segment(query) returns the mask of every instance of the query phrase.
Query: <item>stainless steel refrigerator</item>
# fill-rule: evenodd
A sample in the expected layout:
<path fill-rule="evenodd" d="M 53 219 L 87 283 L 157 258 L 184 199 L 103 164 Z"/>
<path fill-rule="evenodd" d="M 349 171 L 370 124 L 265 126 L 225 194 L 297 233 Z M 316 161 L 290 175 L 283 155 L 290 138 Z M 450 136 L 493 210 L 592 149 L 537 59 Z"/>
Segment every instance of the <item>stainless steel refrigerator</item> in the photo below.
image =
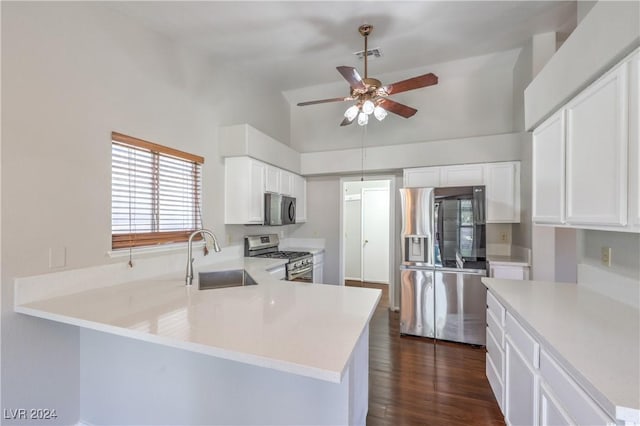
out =
<path fill-rule="evenodd" d="M 480 278 L 486 276 L 485 191 L 484 185 L 464 187 L 434 188 L 400 188 L 403 224 L 401 234 L 402 262 L 400 266 L 401 278 L 400 333 L 484 346 L 486 337 L 486 289 Z"/>

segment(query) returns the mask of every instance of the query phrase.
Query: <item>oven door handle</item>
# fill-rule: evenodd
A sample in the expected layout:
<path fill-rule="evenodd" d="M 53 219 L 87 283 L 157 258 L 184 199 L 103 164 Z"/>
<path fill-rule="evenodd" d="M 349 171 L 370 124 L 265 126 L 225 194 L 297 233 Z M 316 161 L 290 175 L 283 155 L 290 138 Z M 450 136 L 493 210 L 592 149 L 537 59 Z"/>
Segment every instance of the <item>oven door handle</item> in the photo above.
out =
<path fill-rule="evenodd" d="M 308 273 L 313 271 L 313 266 L 310 266 L 294 273 L 290 273 L 289 277 L 288 275 L 288 280 L 293 280 L 302 276 Z"/>

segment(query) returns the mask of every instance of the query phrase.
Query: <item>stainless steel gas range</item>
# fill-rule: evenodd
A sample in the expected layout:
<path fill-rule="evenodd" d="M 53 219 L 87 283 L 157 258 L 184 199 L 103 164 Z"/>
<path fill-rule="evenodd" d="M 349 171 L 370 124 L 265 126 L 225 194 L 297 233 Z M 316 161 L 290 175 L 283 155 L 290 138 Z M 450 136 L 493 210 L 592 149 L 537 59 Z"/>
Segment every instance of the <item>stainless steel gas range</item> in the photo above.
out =
<path fill-rule="evenodd" d="M 313 256 L 310 252 L 290 251 L 282 251 L 278 249 L 279 241 L 277 234 L 267 234 L 261 235 L 245 236 L 245 257 L 258 257 L 269 258 L 288 259 L 289 261 L 286 265 L 286 279 L 290 281 L 313 282 Z"/>

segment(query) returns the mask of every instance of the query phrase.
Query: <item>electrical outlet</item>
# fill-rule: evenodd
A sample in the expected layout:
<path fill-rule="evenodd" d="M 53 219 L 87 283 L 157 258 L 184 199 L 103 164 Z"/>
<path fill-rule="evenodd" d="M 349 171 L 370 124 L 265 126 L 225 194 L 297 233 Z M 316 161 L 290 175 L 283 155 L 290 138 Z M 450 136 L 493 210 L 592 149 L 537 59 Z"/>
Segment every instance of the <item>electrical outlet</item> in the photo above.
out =
<path fill-rule="evenodd" d="M 505 231 L 504 231 L 500 233 L 500 241 L 503 242 L 508 242 L 508 233 Z"/>
<path fill-rule="evenodd" d="M 612 252 L 611 247 L 602 247 L 601 250 L 601 261 L 604 266 L 611 267 L 611 258 Z"/>
<path fill-rule="evenodd" d="M 227 244 L 230 245 L 232 240 L 232 237 L 231 233 L 228 233 L 227 236 Z"/>

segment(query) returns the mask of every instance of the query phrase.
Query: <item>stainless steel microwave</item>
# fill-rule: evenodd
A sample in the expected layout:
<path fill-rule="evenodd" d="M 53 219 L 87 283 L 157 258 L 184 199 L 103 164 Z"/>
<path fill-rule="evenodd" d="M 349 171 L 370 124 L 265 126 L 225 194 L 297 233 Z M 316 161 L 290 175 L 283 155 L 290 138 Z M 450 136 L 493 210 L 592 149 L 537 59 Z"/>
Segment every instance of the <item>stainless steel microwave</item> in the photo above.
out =
<path fill-rule="evenodd" d="M 294 197 L 290 197 L 274 193 L 265 193 L 265 219 L 264 224 L 273 226 L 276 225 L 296 224 L 296 200 Z"/>

